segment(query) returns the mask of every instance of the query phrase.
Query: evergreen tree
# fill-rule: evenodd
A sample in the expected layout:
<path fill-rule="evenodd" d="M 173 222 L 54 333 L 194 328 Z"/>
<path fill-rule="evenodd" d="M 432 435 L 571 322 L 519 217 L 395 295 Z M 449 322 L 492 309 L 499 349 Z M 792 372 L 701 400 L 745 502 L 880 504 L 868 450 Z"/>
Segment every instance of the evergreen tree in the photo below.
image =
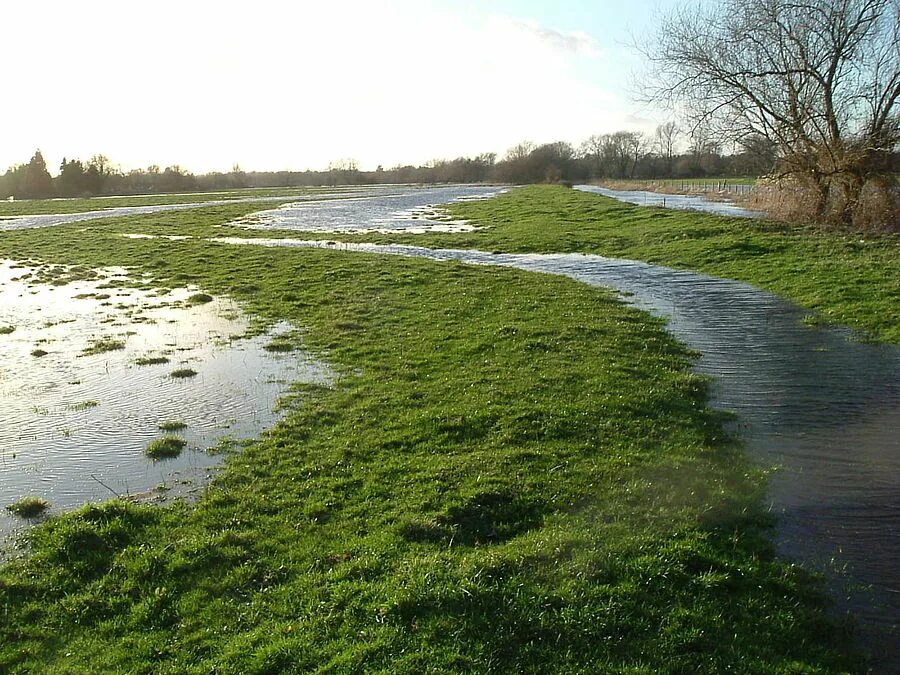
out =
<path fill-rule="evenodd" d="M 31 160 L 24 168 L 24 173 L 19 190 L 20 194 L 16 194 L 17 198 L 34 199 L 48 198 L 53 196 L 53 181 L 47 169 L 46 163 L 40 150 L 36 150 Z"/>

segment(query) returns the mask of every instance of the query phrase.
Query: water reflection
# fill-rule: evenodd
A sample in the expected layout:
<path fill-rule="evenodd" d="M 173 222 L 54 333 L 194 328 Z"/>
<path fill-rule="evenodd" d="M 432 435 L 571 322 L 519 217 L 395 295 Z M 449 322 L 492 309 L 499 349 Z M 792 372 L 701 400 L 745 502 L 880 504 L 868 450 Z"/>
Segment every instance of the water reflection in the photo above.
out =
<path fill-rule="evenodd" d="M 33 282 L 34 270 L 0 262 L 0 442 L 0 535 L 25 524 L 2 508 L 28 494 L 45 498 L 56 511 L 119 494 L 139 493 L 187 474 L 201 475 L 221 461 L 205 451 L 223 439 L 253 438 L 278 419 L 276 403 L 294 381 L 328 383 L 329 370 L 302 352 L 270 353 L 264 349 L 274 336 L 292 332 L 292 327 L 281 323 L 266 334 L 239 340 L 250 325 L 235 303 L 222 297 L 199 303 L 189 301 L 198 289 L 185 288 L 159 294 L 127 287 L 124 270 L 106 269 L 101 278 L 57 286 Z M 177 420 L 188 425 L 180 434 L 187 442 L 187 450 L 175 459 L 152 461 L 143 452 L 149 442 L 161 436 L 160 423 Z M 175 378 L 170 375 L 176 368 L 196 371 L 193 377 Z"/>

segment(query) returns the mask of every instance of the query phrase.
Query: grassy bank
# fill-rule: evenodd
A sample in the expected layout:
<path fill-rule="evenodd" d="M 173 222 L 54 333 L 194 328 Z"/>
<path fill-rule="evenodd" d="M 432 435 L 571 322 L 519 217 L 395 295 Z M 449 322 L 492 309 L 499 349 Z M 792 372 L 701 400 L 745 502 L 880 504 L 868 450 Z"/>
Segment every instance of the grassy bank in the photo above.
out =
<path fill-rule="evenodd" d="M 54 519 L 32 532 L 33 554 L 0 570 L 0 671 L 257 672 L 305 671 L 746 672 L 824 672 L 861 669 L 844 633 L 825 618 L 821 587 L 803 571 L 773 556 L 759 499 L 762 482 L 706 405 L 706 384 L 688 372 L 690 356 L 665 333 L 660 323 L 591 287 L 548 275 L 320 250 L 260 249 L 187 241 L 124 239 L 118 230 L 202 234 L 248 207 L 237 206 L 0 235 L 0 256 L 90 267 L 121 263 L 153 274 L 158 287 L 195 283 L 211 294 L 229 293 L 265 322 L 286 319 L 304 328 L 306 346 L 342 373 L 335 389 L 303 388 L 281 424 L 228 460 L 225 471 L 196 506 L 147 507 L 112 502 Z M 571 193 L 538 190 L 477 207 L 522 210 L 521 198 L 563 204 Z"/>
<path fill-rule="evenodd" d="M 900 298 L 900 235 L 871 236 L 785 225 L 777 223 L 628 205 L 612 199 L 555 186 L 531 186 L 512 191 L 493 200 L 452 205 L 449 210 L 454 217 L 469 219 L 487 228 L 479 232 L 449 235 L 366 237 L 362 239 L 436 246 L 471 248 L 509 252 L 580 252 L 635 259 L 746 281 L 790 299 L 812 311 L 818 321 L 849 325 L 878 340 L 900 344 L 900 322 L 896 319 Z"/>

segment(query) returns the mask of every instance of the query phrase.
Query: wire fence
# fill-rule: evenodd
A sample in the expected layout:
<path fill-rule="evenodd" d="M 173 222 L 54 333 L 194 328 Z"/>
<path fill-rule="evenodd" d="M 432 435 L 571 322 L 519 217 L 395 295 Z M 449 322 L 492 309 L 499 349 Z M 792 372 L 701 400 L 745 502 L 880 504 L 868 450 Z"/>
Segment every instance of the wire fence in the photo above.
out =
<path fill-rule="evenodd" d="M 677 189 L 681 192 L 721 192 L 745 195 L 753 192 L 755 185 L 749 183 L 722 181 L 694 181 L 682 180 L 680 181 L 668 181 L 658 184 L 673 189 Z"/>

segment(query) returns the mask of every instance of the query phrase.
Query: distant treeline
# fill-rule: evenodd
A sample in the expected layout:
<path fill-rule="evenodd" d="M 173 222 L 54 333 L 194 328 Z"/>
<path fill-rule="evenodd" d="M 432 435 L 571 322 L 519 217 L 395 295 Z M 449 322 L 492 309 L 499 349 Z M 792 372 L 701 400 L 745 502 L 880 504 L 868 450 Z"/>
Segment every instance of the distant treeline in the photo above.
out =
<path fill-rule="evenodd" d="M 64 159 L 56 176 L 52 176 L 39 149 L 27 164 L 13 166 L 0 176 L 0 198 L 29 199 L 203 191 L 248 188 L 401 183 L 463 183 L 496 182 L 516 184 L 547 182 L 582 182 L 606 179 L 645 179 L 759 176 L 772 171 L 778 159 L 773 145 L 760 137 L 745 139 L 733 152 L 725 154 L 718 143 L 696 132 L 688 141 L 686 149 L 678 149 L 685 141 L 672 123 L 659 126 L 653 136 L 628 131 L 592 136 L 577 147 L 563 141 L 539 145 L 523 142 L 513 147 L 500 159 L 493 153 L 447 160 L 435 160 L 423 166 L 378 167 L 375 171 L 361 171 L 354 160 L 333 161 L 328 169 L 320 171 L 245 172 L 235 165 L 231 171 L 196 175 L 176 165 L 161 170 L 158 166 L 124 172 L 117 168 L 104 155 L 96 155 L 88 160 Z M 893 155 L 893 171 L 900 172 L 900 154 Z"/>

